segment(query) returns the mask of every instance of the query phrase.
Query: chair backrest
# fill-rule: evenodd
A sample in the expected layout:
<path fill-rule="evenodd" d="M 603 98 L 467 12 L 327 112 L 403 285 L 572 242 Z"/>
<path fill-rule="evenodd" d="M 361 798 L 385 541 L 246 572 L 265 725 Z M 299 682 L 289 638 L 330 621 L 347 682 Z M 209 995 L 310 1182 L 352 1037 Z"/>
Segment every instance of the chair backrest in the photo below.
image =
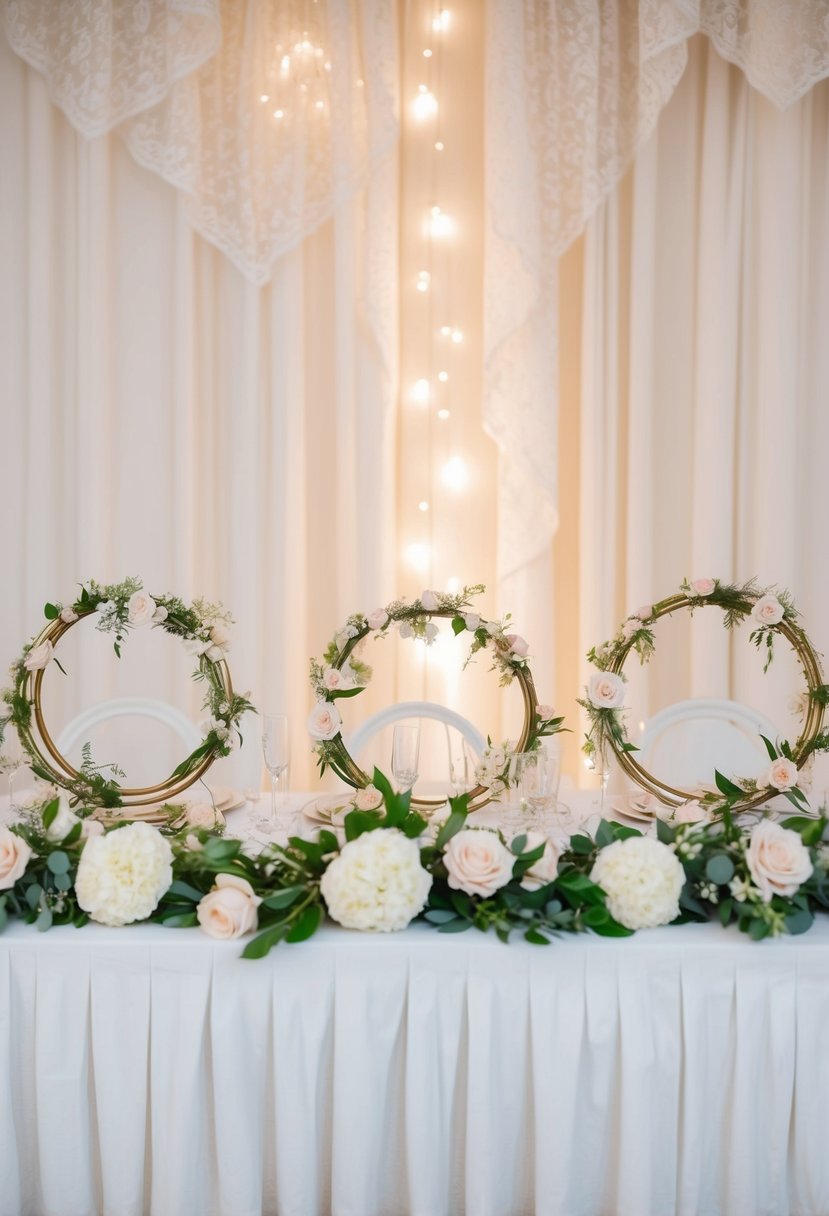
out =
<path fill-rule="evenodd" d="M 59 736 L 57 747 L 64 756 L 79 742 L 86 739 L 91 729 L 113 718 L 133 716 L 151 719 L 166 725 L 176 732 L 190 752 L 202 743 L 202 737 L 198 729 L 182 711 L 165 703 L 151 698 L 129 697 L 113 699 L 100 703 L 82 712 L 69 722 Z"/>
<path fill-rule="evenodd" d="M 695 788 L 701 782 L 713 782 L 715 768 L 730 776 L 755 777 L 769 764 L 768 755 L 760 735 L 764 735 L 773 741 L 778 733 L 777 728 L 759 712 L 737 702 L 710 698 L 694 698 L 676 703 L 657 713 L 647 723 L 636 758 L 651 773 L 677 788 Z"/>
<path fill-rule="evenodd" d="M 485 738 L 470 722 L 459 713 L 436 703 L 421 701 L 410 701 L 397 703 L 379 711 L 367 719 L 352 732 L 347 742 L 349 752 L 356 758 L 369 741 L 385 727 L 402 720 L 423 718 L 437 720 L 458 731 L 478 757 L 483 752 L 486 746 Z"/>

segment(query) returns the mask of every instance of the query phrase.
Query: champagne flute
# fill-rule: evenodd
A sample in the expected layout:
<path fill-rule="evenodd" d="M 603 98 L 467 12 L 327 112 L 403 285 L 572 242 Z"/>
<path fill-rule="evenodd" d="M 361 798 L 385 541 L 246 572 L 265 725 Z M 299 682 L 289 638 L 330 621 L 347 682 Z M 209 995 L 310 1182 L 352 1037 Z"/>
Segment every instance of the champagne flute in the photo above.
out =
<path fill-rule="evenodd" d="M 257 819 L 257 826 L 268 835 L 274 835 L 278 827 L 277 804 L 277 786 L 280 776 L 288 767 L 290 755 L 288 718 L 284 715 L 265 714 L 262 718 L 262 747 L 264 762 L 271 778 L 271 790 L 270 811 L 260 815 Z"/>
<path fill-rule="evenodd" d="M 392 771 L 401 792 L 412 789 L 419 775 L 420 723 L 395 725 L 393 730 Z"/>
<path fill-rule="evenodd" d="M 18 809 L 15 799 L 14 786 L 16 777 L 20 769 L 24 767 L 24 758 L 21 744 L 16 730 L 7 729 L 2 744 L 2 754 L 0 754 L 0 772 L 4 773 L 8 779 L 9 810 L 12 817 L 16 814 Z"/>

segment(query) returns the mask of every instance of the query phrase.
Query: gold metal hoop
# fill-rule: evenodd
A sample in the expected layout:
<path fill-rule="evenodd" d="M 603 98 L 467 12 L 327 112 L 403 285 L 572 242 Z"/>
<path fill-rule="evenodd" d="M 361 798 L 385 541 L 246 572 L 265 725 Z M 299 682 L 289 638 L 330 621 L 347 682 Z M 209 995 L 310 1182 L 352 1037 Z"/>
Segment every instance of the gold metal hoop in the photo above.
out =
<path fill-rule="evenodd" d="M 790 644 L 800 663 L 809 688 L 808 710 L 801 733 L 792 750 L 793 761 L 799 770 L 812 753 L 812 745 L 821 733 L 825 708 L 813 694 L 824 685 L 819 657 L 802 628 L 783 620 L 769 628 L 783 636 Z M 672 786 L 651 774 L 634 757 L 634 753 L 622 751 L 613 737 L 609 736 L 610 745 L 623 772 L 642 788 L 666 804 L 678 806 L 699 796 L 699 791 L 683 791 Z M 648 624 L 682 609 L 721 608 L 718 604 L 701 597 L 690 597 L 681 592 L 654 605 Z M 632 639 L 621 648 L 608 667 L 610 672 L 620 676 L 633 643 Z M 769 790 L 765 790 L 735 804 L 733 810 L 744 811 L 761 805 L 768 800 Z"/>
<path fill-rule="evenodd" d="M 29 727 L 18 727 L 24 742 L 53 782 L 61 788 L 69 783 L 83 780 L 83 776 L 62 754 L 53 740 L 45 723 L 42 702 L 42 687 L 45 668 L 27 673 L 22 689 L 23 694 L 32 705 L 37 734 Z M 138 806 L 171 800 L 200 779 L 211 766 L 216 757 L 211 752 L 202 757 L 186 775 L 169 778 L 153 786 L 120 788 L 119 795 L 122 807 Z M 49 621 L 31 645 L 33 649 L 48 641 L 55 647 L 62 636 L 76 624 L 95 613 L 90 611 L 78 614 L 77 621 L 66 622 L 59 617 Z M 229 668 L 224 660 L 213 662 L 202 656 L 200 662 L 207 665 L 217 674 L 226 698 L 230 703 L 234 697 Z"/>
<path fill-rule="evenodd" d="M 531 673 L 527 667 L 515 667 L 515 677 L 519 684 L 523 698 L 524 718 L 521 734 L 515 750 L 520 753 L 526 750 L 534 737 L 534 726 L 536 718 L 537 695 Z M 330 766 L 346 783 L 358 789 L 370 784 L 372 779 L 352 758 L 340 734 L 336 760 Z M 468 809 L 470 813 L 481 809 L 490 802 L 492 797 L 489 787 L 478 784 L 468 794 Z M 413 808 L 429 812 L 445 804 L 446 798 L 413 798 L 411 804 Z M 365 634 L 349 640 L 342 649 L 334 666 L 340 670 Z M 436 609 L 426 613 L 430 617 L 451 619 L 458 615 L 455 610 Z"/>

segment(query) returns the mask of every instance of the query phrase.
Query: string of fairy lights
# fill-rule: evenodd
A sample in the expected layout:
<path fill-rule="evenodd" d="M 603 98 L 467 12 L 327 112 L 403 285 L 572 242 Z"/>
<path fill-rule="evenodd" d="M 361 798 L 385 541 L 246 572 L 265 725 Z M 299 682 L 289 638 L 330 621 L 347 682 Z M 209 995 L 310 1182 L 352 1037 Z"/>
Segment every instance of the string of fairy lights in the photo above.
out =
<path fill-rule="evenodd" d="M 450 264 L 453 238 L 457 233 L 457 222 L 441 205 L 441 164 L 447 150 L 440 93 L 446 41 L 452 30 L 452 12 L 443 6 L 430 3 L 416 6 L 411 35 L 417 43 L 419 69 L 416 90 L 405 110 L 406 136 L 423 142 L 427 156 L 422 217 L 419 232 L 423 248 L 412 288 L 422 301 L 416 312 L 428 337 L 420 346 L 421 373 L 404 389 L 402 405 L 421 411 L 428 459 L 423 463 L 424 478 L 416 505 L 422 521 L 416 536 L 405 546 L 405 558 L 410 569 L 433 581 L 436 571 L 435 536 L 436 526 L 434 506 L 438 477 L 441 487 L 451 492 L 461 492 L 469 481 L 466 461 L 451 448 L 452 423 L 451 394 L 453 350 L 464 342 L 464 334 L 452 317 L 451 280 Z M 446 582 L 447 590 L 454 590 L 458 580 L 450 577 Z M 444 454 L 438 466 L 434 455 L 439 447 Z"/>

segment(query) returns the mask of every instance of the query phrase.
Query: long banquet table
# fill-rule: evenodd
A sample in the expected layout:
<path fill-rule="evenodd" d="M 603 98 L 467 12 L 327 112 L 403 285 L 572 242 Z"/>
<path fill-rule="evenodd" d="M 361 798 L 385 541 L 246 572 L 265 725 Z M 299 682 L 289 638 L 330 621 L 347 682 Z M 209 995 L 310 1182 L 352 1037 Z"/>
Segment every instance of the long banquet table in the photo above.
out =
<path fill-rule="evenodd" d="M 371 937 L 328 926 L 302 945 L 282 945 L 262 961 L 242 961 L 240 942 L 215 942 L 199 932 L 153 926 L 36 930 L 12 924 L 0 938 L 0 1203 L 1 1216 L 131 1216 L 146 1212 L 161 1216 L 317 1216 L 497 1216 L 691 1216 L 824 1216 L 829 1210 L 829 1155 L 824 1114 L 829 1070 L 824 1042 L 829 1029 L 829 923 L 823 921 L 802 937 L 758 944 L 713 925 L 652 930 L 623 941 L 574 936 L 543 948 L 469 932 L 448 937 L 420 923 L 397 935 Z"/>

